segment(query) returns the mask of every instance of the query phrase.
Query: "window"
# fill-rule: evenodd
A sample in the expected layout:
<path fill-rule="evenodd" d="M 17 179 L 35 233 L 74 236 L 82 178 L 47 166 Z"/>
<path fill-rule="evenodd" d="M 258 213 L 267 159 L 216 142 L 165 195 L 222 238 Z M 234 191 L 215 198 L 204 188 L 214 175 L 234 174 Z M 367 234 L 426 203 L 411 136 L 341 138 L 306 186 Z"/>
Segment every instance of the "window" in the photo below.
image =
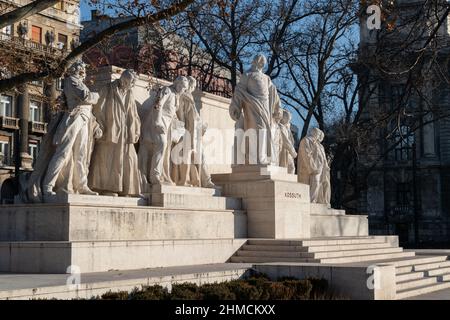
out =
<path fill-rule="evenodd" d="M 12 96 L 5 95 L 1 95 L 0 98 L 0 116 L 12 117 L 13 113 L 12 106 Z"/>
<path fill-rule="evenodd" d="M 31 40 L 38 43 L 42 43 L 42 28 L 36 26 L 32 26 L 32 29 Z"/>
<path fill-rule="evenodd" d="M 58 44 L 61 50 L 62 49 L 67 49 L 68 39 L 67 35 L 61 34 L 59 32 L 58 37 Z"/>
<path fill-rule="evenodd" d="M 35 122 L 41 122 L 41 112 L 40 103 L 36 101 L 30 100 L 29 113 L 29 120 Z"/>
<path fill-rule="evenodd" d="M 12 34 L 12 26 L 10 25 L 8 26 L 7 26 L 1 29 L 1 39 L 10 39 Z"/>
<path fill-rule="evenodd" d="M 64 79 L 62 78 L 58 78 L 56 81 L 56 89 L 60 91 L 62 91 L 64 88 Z"/>
<path fill-rule="evenodd" d="M 33 161 L 33 165 L 34 165 L 38 155 L 39 149 L 39 145 L 38 141 L 33 141 L 33 140 L 29 142 L 28 148 L 28 152 L 31 157 L 32 157 Z"/>
<path fill-rule="evenodd" d="M 411 184 L 409 183 L 399 183 L 397 184 L 397 188 L 396 201 L 398 206 L 402 206 L 406 207 L 410 205 L 411 189 Z"/>
<path fill-rule="evenodd" d="M 396 134 L 394 143 L 396 144 L 394 151 L 395 155 L 395 161 L 404 161 L 412 159 L 412 148 L 414 141 L 414 134 L 410 130 L 409 126 L 402 125 Z"/>
<path fill-rule="evenodd" d="M 54 5 L 54 8 L 62 11 L 65 9 L 64 2 L 65 1 L 60 1 Z"/>
<path fill-rule="evenodd" d="M 10 147 L 9 138 L 4 136 L 0 136 L 0 152 L 2 153 L 3 157 L 3 164 L 10 164 Z"/>

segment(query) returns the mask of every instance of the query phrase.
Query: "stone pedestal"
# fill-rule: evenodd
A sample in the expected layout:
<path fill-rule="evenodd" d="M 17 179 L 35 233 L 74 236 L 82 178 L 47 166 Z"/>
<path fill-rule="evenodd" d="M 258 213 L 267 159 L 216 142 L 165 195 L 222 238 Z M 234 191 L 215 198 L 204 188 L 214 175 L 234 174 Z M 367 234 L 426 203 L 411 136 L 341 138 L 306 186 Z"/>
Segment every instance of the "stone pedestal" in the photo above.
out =
<path fill-rule="evenodd" d="M 248 237 L 253 238 L 266 238 L 275 239 L 310 238 L 310 213 L 309 186 L 297 182 L 297 176 L 288 174 L 286 169 L 281 167 L 256 165 L 233 166 L 231 174 L 213 175 L 213 181 L 222 187 L 223 195 L 242 198 L 243 209 L 247 211 Z"/>
<path fill-rule="evenodd" d="M 84 272 L 97 272 L 115 269 L 119 270 L 201 264 L 224 263 L 243 245 L 247 237 L 246 213 L 240 207 L 240 201 L 212 195 L 218 191 L 211 189 L 187 188 L 188 190 L 165 186 L 158 190 L 162 196 L 175 195 L 186 201 L 200 196 L 204 203 L 179 203 L 169 196 L 164 207 L 148 206 L 148 199 L 138 198 L 60 194 L 50 198 L 44 204 L 26 204 L 2 205 L 0 212 L 0 272 L 65 273 L 69 265 L 76 265 Z"/>
<path fill-rule="evenodd" d="M 241 199 L 232 197 L 221 197 L 221 188 L 207 188 L 187 187 L 164 185 L 160 185 L 156 186 L 153 186 L 151 195 L 149 193 L 149 202 L 152 206 L 168 208 L 178 208 L 200 210 L 240 210 L 242 207 Z"/>

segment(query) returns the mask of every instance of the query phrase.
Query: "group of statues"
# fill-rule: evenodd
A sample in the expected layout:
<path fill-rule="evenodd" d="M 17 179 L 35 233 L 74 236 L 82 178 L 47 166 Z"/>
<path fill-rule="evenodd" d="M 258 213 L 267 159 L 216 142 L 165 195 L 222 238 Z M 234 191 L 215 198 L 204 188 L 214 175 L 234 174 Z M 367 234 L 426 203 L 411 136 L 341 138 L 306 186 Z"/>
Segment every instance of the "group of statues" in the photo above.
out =
<path fill-rule="evenodd" d="M 281 166 L 287 168 L 289 174 L 295 174 L 295 159 L 297 157 L 298 181 L 310 185 L 310 194 L 311 202 L 315 203 L 330 204 L 331 193 L 329 160 L 321 143 L 324 138 L 324 133 L 318 128 L 312 129 L 309 135 L 301 140 L 298 155 L 294 146 L 294 139 L 290 130 L 291 114 L 286 110 L 281 108 L 281 103 L 276 88 L 269 77 L 262 72 L 267 60 L 263 55 L 259 54 L 254 57 L 250 70 L 242 75 L 240 81 L 236 87 L 230 107 L 230 116 L 238 123 L 237 127 L 243 129 L 243 132 L 253 131 L 257 132 L 255 141 L 257 146 L 257 154 L 252 160 L 257 164 Z M 247 144 L 244 148 L 247 155 L 251 153 L 250 148 Z"/>
<path fill-rule="evenodd" d="M 138 196 L 150 191 L 152 185 L 165 184 L 214 188 L 201 147 L 201 140 L 207 126 L 200 118 L 192 94 L 198 84 L 193 77 L 178 77 L 171 86 L 167 86 L 154 91 L 138 110 L 133 90 L 137 76 L 133 70 L 125 70 L 118 79 L 102 87 L 99 93 L 91 92 L 84 82 L 86 74 L 85 64 L 79 60 L 70 67 L 64 80 L 64 109 L 49 123 L 48 134 L 44 137 L 34 171 L 28 177 L 22 176 L 20 183 L 22 200 L 26 202 L 43 202 L 46 196 L 53 196 L 59 191 L 89 195 Z M 184 161 L 180 162 L 173 161 L 174 150 L 178 150 Z M 181 143 L 184 148 L 177 148 Z"/>
<path fill-rule="evenodd" d="M 84 62 L 78 61 L 70 67 L 64 80 L 63 109 L 49 124 L 48 134 L 44 137 L 34 171 L 30 176 L 20 181 L 22 199 L 27 202 L 42 202 L 46 196 L 55 195 L 57 191 L 90 195 L 137 196 L 151 192 L 151 186 L 162 184 L 214 188 L 203 151 L 202 141 L 208 125 L 201 120 L 193 95 L 197 85 L 195 78 L 181 76 L 175 79 L 172 85 L 160 87 L 151 91 L 149 98 L 139 108 L 132 93 L 137 77 L 133 70 L 125 70 L 118 79 L 102 87 L 99 93 L 91 92 L 84 82 L 86 74 Z M 245 154 L 255 146 L 257 151 L 251 164 L 273 165 L 285 167 L 290 174 L 295 174 L 295 158 L 298 158 L 298 182 L 310 184 L 311 202 L 330 204 L 330 169 L 322 143 L 324 133 L 316 128 L 302 141 L 297 155 L 291 130 L 291 113 L 282 108 L 277 90 L 269 77 L 262 72 L 267 59 L 259 53 L 253 60 L 251 69 L 242 75 L 236 87 L 230 106 L 230 116 L 245 134 L 252 131 L 256 132 L 254 141 L 241 141 Z"/>

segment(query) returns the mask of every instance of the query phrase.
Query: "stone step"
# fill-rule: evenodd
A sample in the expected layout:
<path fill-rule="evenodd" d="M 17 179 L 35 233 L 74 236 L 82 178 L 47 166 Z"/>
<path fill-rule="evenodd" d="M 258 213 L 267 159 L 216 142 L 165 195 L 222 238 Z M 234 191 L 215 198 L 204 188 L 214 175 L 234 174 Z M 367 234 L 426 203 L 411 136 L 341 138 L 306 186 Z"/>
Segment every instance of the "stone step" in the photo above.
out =
<path fill-rule="evenodd" d="M 443 256 L 435 256 L 431 257 L 416 257 L 413 259 L 408 259 L 397 261 L 389 262 L 396 266 L 396 274 L 399 274 L 411 272 L 415 271 L 413 269 L 414 265 L 433 263 L 446 261 L 447 257 Z"/>
<path fill-rule="evenodd" d="M 320 259 L 329 258 L 349 257 L 354 256 L 363 256 L 367 255 L 386 254 L 403 252 L 403 248 L 399 247 L 390 247 L 388 248 L 371 249 L 359 250 L 333 251 L 327 252 L 322 252 L 314 253 L 314 258 Z"/>
<path fill-rule="evenodd" d="M 181 186 L 167 185 L 161 184 L 163 185 L 156 185 L 152 186 L 151 193 L 162 194 L 167 194 L 165 193 L 172 194 L 191 195 L 214 196 L 221 196 L 222 192 L 221 187 L 211 188 L 188 187 Z"/>
<path fill-rule="evenodd" d="M 443 275 L 449 273 L 450 273 L 450 267 L 442 267 L 444 268 L 439 268 L 425 271 L 425 274 L 428 276 L 438 276 Z"/>
<path fill-rule="evenodd" d="M 187 194 L 167 193 L 161 194 L 152 194 L 149 201 L 152 206 L 168 208 L 203 210 L 242 210 L 242 200 L 239 198 L 214 196 L 208 195 Z"/>
<path fill-rule="evenodd" d="M 417 265 L 414 265 L 414 266 L 413 270 L 416 271 L 426 271 L 426 270 L 442 268 L 446 267 L 450 267 L 450 261 L 445 261 L 441 262 L 437 262 L 424 264 Z"/>
<path fill-rule="evenodd" d="M 237 263 L 261 263 L 282 262 L 286 262 L 307 263 L 316 263 L 320 261 L 316 259 L 306 258 L 288 258 L 266 257 L 257 257 L 237 256 L 235 255 L 230 258 L 230 262 Z"/>
<path fill-rule="evenodd" d="M 320 259 L 320 262 L 328 264 L 337 263 L 341 264 L 348 263 L 352 263 L 368 261 L 377 261 L 389 259 L 402 258 L 410 257 L 415 254 L 412 252 L 399 252 L 397 253 L 388 253 L 382 254 L 366 255 L 354 256 L 335 258 L 330 258 Z"/>
<path fill-rule="evenodd" d="M 435 277 L 428 277 L 411 281 L 397 282 L 396 286 L 396 290 L 399 291 L 403 291 L 409 289 L 425 286 L 434 284 L 438 282 L 438 279 Z"/>
<path fill-rule="evenodd" d="M 399 275 L 396 276 L 396 282 L 402 282 L 406 281 L 415 280 L 425 277 L 425 272 L 408 272 L 410 273 L 406 273 Z"/>
<path fill-rule="evenodd" d="M 356 244 L 335 245 L 319 246 L 311 246 L 307 247 L 308 252 L 326 252 L 331 251 L 352 250 L 365 249 L 386 248 L 391 247 L 391 244 L 386 242 L 381 242 L 383 243 L 378 243 Z"/>
<path fill-rule="evenodd" d="M 248 244 L 253 245 L 270 245 L 275 246 L 279 245 L 284 246 L 326 246 L 330 245 L 365 244 L 382 243 L 386 243 L 385 237 L 354 237 L 356 238 L 328 239 L 320 239 L 298 240 L 283 240 L 261 239 L 252 239 L 248 241 Z"/>
<path fill-rule="evenodd" d="M 289 251 L 258 251 L 244 250 L 240 250 L 237 252 L 237 256 L 262 257 L 261 258 L 269 257 L 286 258 L 314 258 L 314 254 L 312 253 L 303 252 Z"/>
<path fill-rule="evenodd" d="M 258 251 L 291 251 L 306 252 L 308 251 L 308 247 L 296 246 L 281 246 L 261 245 L 249 245 L 247 244 L 242 247 L 243 250 Z"/>
<path fill-rule="evenodd" d="M 441 282 L 432 285 L 428 285 L 406 290 L 397 290 L 396 297 L 397 300 L 418 296 L 433 292 L 442 290 L 450 288 L 450 282 Z"/>

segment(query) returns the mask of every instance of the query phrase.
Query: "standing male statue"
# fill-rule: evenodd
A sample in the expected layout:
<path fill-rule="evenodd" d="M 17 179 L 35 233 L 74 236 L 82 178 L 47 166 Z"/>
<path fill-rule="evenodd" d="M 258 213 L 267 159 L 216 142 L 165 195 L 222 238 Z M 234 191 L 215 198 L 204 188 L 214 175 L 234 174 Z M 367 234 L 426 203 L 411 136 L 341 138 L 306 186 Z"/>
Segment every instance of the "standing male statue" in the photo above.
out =
<path fill-rule="evenodd" d="M 93 189 L 105 195 L 137 196 L 141 193 L 140 190 L 141 185 L 138 164 L 138 158 L 134 144 L 139 140 L 141 127 L 136 104 L 132 89 L 137 78 L 133 70 L 125 70 L 121 75 L 121 77 L 105 86 L 100 92 L 100 98 L 97 104 L 93 108 L 93 113 L 103 132 L 103 137 L 96 142 L 92 156 L 89 175 L 89 186 Z"/>
<path fill-rule="evenodd" d="M 207 128 L 207 124 L 203 122 L 196 107 L 193 95 L 192 94 L 197 87 L 197 82 L 194 77 L 188 76 L 189 88 L 181 95 L 180 102 L 180 107 L 177 112 L 178 119 L 184 123 L 185 131 L 182 141 L 172 149 L 171 159 L 173 160 L 172 177 L 174 182 L 180 186 L 190 186 L 210 188 L 216 187 L 211 180 L 211 176 L 208 170 L 203 149 L 203 137 Z"/>
<path fill-rule="evenodd" d="M 330 204 L 331 191 L 330 178 L 330 169 L 325 151 L 323 146 L 321 143 L 324 138 L 324 134 L 319 128 L 313 128 L 308 136 L 301 140 L 298 155 L 298 182 L 310 185 L 310 199 L 312 203 Z"/>
<path fill-rule="evenodd" d="M 235 90 L 230 107 L 230 115 L 233 120 L 239 121 L 243 110 L 244 118 L 244 131 L 258 140 L 249 143 L 251 144 L 257 143 L 257 159 L 249 159 L 250 162 L 258 162 L 255 164 L 275 164 L 276 158 L 272 134 L 272 130 L 274 126 L 274 117 L 280 117 L 280 100 L 276 88 L 269 77 L 262 72 L 267 60 L 264 55 L 259 54 L 254 57 L 250 70 L 243 74 Z"/>
<path fill-rule="evenodd" d="M 280 132 L 280 149 L 279 166 L 287 168 L 289 174 L 295 174 L 295 164 L 294 159 L 298 156 L 294 146 L 295 143 L 293 135 L 291 131 L 291 115 L 289 111 L 283 109 L 283 115 L 279 122 Z"/>
<path fill-rule="evenodd" d="M 69 193 L 77 193 L 91 195 L 98 195 L 89 189 L 87 182 L 90 151 L 90 142 L 92 134 L 92 130 L 94 130 L 93 136 L 97 139 L 102 136 L 102 132 L 100 128 L 92 129 L 94 120 L 92 113 L 92 105 L 98 102 L 99 97 L 98 93 L 91 92 L 83 82 L 86 75 L 85 64 L 79 60 L 73 64 L 69 69 L 67 75 L 64 80 L 64 95 L 67 109 L 57 127 L 52 143 L 56 146 L 55 151 L 49 162 L 42 185 L 44 195 L 55 195 L 54 190 L 56 183 L 62 179 L 65 179 L 65 191 Z"/>
<path fill-rule="evenodd" d="M 139 151 L 139 165 L 144 186 L 145 188 L 149 184 L 155 185 L 162 184 L 173 184 L 170 173 L 170 153 L 172 145 L 172 127 L 180 121 L 176 117 L 176 112 L 179 107 L 179 101 L 180 95 L 188 89 L 189 83 L 187 77 L 181 76 L 176 78 L 173 84 L 162 88 L 153 94 L 143 103 L 141 115 L 142 127 Z"/>

